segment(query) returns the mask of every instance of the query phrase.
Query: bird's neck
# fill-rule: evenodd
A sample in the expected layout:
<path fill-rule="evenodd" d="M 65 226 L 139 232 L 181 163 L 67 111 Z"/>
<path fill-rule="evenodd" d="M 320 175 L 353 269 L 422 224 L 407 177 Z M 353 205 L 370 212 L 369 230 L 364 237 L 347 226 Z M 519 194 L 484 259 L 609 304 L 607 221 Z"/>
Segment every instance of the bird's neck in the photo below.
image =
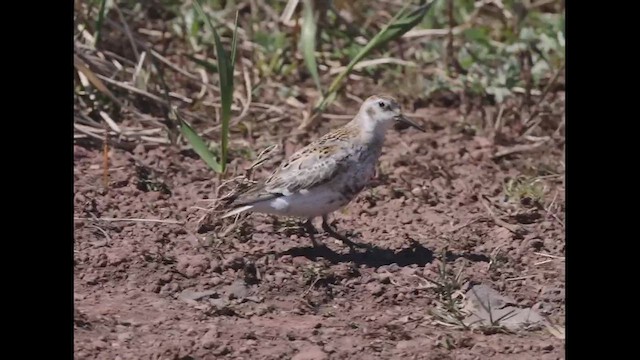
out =
<path fill-rule="evenodd" d="M 388 129 L 387 124 L 375 121 L 368 116 L 370 115 L 363 113 L 356 117 L 353 122 L 353 125 L 359 127 L 360 137 L 361 141 L 364 143 L 381 146 L 384 141 L 386 133 Z"/>

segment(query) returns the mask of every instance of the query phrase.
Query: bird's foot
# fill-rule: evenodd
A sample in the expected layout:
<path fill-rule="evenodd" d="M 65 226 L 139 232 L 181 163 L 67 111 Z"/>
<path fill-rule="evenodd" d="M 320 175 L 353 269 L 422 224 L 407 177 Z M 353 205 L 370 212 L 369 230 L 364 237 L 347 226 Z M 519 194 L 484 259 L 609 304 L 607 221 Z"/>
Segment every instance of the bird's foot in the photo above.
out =
<path fill-rule="evenodd" d="M 322 227 L 325 232 L 331 236 L 339 240 L 349 247 L 351 252 L 355 251 L 355 248 L 360 248 L 369 249 L 370 247 L 369 245 L 357 243 L 352 241 L 346 236 L 337 232 L 327 221 L 326 217 L 323 217 Z"/>
<path fill-rule="evenodd" d="M 315 249 L 316 248 L 324 247 L 325 245 L 318 242 L 315 238 L 315 234 L 319 233 L 318 232 L 313 225 L 312 220 L 313 219 L 309 219 L 302 224 L 304 225 L 302 225 L 310 239 Z"/>

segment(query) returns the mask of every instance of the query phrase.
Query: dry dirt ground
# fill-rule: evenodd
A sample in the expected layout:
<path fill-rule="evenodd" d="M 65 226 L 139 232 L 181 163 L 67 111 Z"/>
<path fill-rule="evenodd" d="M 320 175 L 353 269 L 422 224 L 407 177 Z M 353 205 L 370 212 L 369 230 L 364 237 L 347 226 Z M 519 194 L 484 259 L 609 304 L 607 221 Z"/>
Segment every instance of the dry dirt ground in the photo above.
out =
<path fill-rule="evenodd" d="M 543 168 L 561 174 L 562 146 L 550 145 L 533 151 L 492 158 L 497 152 L 515 145 L 466 132 L 455 125 L 456 112 L 432 107 L 420 110 L 428 133 L 407 129 L 389 134 L 376 181 L 347 208 L 332 217 L 338 230 L 351 233 L 352 239 L 373 246 L 352 254 L 347 247 L 324 235 L 318 236 L 330 249 L 317 251 L 291 220 L 251 214 L 225 237 L 214 236 L 218 232 L 198 233 L 196 224 L 220 182 L 193 152 L 140 146 L 130 152 L 111 148 L 108 192 L 103 188 L 102 149 L 74 144 L 75 174 L 75 357 L 79 359 L 429 359 L 564 359 L 564 342 L 543 326 L 508 332 L 498 325 L 469 330 L 455 323 L 457 304 L 465 290 L 474 284 L 485 284 L 514 300 L 519 307 L 533 309 L 555 325 L 564 326 L 565 250 L 563 175 L 544 175 L 544 203 L 511 200 L 505 194 L 509 179 Z M 278 160 L 342 121 L 334 120 L 309 136 L 285 141 L 283 151 L 275 155 Z M 236 156 L 232 166 L 246 166 L 254 160 Z M 254 175 L 263 178 L 275 163 L 268 163 Z M 160 219 L 164 221 L 116 221 L 112 219 Z M 255 152 L 269 144 L 256 142 Z"/>

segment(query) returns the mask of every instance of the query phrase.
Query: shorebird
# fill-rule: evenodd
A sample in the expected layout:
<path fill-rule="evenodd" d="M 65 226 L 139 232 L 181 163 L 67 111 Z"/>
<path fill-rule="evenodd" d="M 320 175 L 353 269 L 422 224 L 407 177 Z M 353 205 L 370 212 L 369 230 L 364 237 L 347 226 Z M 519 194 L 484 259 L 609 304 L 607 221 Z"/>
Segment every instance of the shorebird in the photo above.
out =
<path fill-rule="evenodd" d="M 374 95 L 366 99 L 353 119 L 345 125 L 326 134 L 293 154 L 281 164 L 269 177 L 230 199 L 228 205 L 229 211 L 221 217 L 229 217 L 247 211 L 306 219 L 304 225 L 314 246 L 319 246 L 313 236 L 316 231 L 312 222 L 314 218 L 322 217 L 322 227 L 325 232 L 340 240 L 351 248 L 362 245 L 353 242 L 330 226 L 328 222 L 328 215 L 350 203 L 368 184 L 373 177 L 387 131 L 395 124 L 407 125 L 424 132 L 424 129 L 402 114 L 401 107 L 395 99 L 389 96 Z"/>

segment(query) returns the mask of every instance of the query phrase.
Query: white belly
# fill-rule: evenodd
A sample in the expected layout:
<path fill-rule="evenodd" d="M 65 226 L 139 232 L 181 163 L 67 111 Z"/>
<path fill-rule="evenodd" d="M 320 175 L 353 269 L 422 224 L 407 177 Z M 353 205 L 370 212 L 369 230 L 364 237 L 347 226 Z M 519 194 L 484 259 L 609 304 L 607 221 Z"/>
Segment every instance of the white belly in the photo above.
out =
<path fill-rule="evenodd" d="M 309 190 L 303 190 L 297 193 L 256 204 L 252 210 L 265 213 L 287 216 L 310 218 L 324 215 L 333 212 L 346 205 L 352 199 L 345 199 L 343 195 L 339 192 L 334 190 L 328 186 L 320 186 Z"/>
<path fill-rule="evenodd" d="M 345 206 L 353 200 L 369 182 L 375 171 L 375 165 L 370 166 L 360 166 L 359 168 L 339 176 L 333 181 L 324 184 L 307 190 L 302 190 L 296 193 L 271 200 L 255 204 L 252 211 L 285 216 L 308 218 L 318 217 L 335 211 Z"/>

